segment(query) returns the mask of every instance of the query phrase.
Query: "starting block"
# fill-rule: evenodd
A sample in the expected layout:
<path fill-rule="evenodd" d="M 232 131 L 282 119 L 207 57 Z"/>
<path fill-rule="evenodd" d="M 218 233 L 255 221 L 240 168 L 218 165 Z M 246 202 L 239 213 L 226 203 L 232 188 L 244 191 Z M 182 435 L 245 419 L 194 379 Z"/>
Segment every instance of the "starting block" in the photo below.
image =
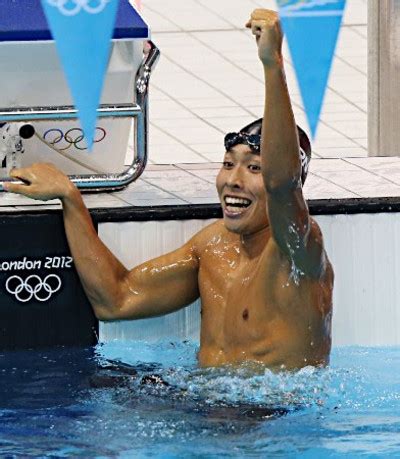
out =
<path fill-rule="evenodd" d="M 0 69 L 2 80 L 0 91 L 0 190 L 3 182 L 9 180 L 8 175 L 11 168 L 27 166 L 35 162 L 51 162 L 68 175 L 78 188 L 95 191 L 121 189 L 138 178 L 146 167 L 148 148 L 148 90 L 151 73 L 159 57 L 159 50 L 149 39 L 149 28 L 137 11 L 127 0 L 120 0 L 114 32 L 110 56 L 100 105 L 98 109 L 98 120 L 95 134 L 93 151 L 89 153 L 57 52 L 56 47 L 39 0 L 0 0 Z M 127 151 L 131 161 L 127 165 Z"/>

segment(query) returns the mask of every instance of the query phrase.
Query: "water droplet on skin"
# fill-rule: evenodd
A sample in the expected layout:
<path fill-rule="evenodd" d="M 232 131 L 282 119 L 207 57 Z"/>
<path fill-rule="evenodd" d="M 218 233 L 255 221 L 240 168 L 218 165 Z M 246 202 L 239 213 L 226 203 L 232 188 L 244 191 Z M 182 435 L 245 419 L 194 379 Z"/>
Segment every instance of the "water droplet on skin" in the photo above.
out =
<path fill-rule="evenodd" d="M 313 347 L 314 346 L 314 342 L 312 341 L 311 340 L 310 346 Z"/>

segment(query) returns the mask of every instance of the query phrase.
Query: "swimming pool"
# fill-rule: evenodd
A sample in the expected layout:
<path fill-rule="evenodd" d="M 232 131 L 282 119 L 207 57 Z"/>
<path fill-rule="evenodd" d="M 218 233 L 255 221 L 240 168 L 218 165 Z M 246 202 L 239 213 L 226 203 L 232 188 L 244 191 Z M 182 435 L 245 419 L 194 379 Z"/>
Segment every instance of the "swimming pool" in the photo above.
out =
<path fill-rule="evenodd" d="M 148 345 L 138 342 L 120 343 L 114 342 L 87 349 L 70 349 L 64 348 L 42 351 L 7 352 L 0 355 L 0 457 L 63 457 L 267 457 L 273 455 L 288 457 L 329 457 L 363 455 L 367 457 L 400 455 L 400 348 L 376 348 L 346 347 L 334 349 L 330 368 L 323 370 L 306 368 L 296 373 L 275 375 L 267 371 L 251 377 L 248 369 L 197 369 L 196 364 L 196 344 L 189 342 L 165 342 Z M 149 375 L 160 375 L 167 385 L 149 383 Z"/>

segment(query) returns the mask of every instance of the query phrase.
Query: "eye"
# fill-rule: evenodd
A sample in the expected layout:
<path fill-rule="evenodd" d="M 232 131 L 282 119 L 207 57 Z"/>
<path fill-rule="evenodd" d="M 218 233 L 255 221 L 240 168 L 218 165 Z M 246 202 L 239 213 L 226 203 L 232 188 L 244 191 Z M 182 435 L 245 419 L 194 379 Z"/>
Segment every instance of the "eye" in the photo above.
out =
<path fill-rule="evenodd" d="M 247 167 L 253 172 L 259 172 L 261 171 L 261 167 L 260 164 L 251 164 Z"/>
<path fill-rule="evenodd" d="M 231 168 L 232 166 L 233 168 L 233 162 L 231 161 L 225 160 L 223 163 L 223 167 L 227 169 Z"/>

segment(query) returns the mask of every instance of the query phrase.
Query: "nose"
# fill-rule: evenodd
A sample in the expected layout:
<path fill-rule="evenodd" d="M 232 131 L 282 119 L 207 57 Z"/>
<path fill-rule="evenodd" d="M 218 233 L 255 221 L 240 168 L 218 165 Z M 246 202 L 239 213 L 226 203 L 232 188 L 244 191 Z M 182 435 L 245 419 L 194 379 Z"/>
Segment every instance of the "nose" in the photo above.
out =
<path fill-rule="evenodd" d="M 237 166 L 232 169 L 231 170 L 226 183 L 230 188 L 241 189 L 243 188 L 243 172 L 241 166 Z"/>

